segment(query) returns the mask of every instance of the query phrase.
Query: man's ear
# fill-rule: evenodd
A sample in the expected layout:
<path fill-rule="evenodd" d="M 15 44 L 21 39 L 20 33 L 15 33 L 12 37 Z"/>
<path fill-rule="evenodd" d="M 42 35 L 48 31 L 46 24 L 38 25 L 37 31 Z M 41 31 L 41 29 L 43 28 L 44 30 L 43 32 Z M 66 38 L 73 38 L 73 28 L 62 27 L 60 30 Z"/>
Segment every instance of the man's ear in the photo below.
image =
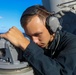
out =
<path fill-rule="evenodd" d="M 62 26 L 61 26 L 59 21 L 57 17 L 53 16 L 48 16 L 46 19 L 46 27 L 53 32 L 56 32 L 58 28 L 60 31 L 62 28 Z"/>

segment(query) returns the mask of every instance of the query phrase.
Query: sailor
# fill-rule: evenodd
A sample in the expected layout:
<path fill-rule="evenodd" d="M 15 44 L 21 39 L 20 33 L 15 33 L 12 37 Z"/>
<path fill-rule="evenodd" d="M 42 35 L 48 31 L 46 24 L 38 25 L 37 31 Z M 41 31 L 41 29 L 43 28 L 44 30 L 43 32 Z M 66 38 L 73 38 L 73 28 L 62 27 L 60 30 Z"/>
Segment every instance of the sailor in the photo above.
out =
<path fill-rule="evenodd" d="M 23 28 L 26 34 L 29 36 L 30 40 L 25 37 L 24 36 L 20 30 L 19 30 L 15 27 L 9 28 L 11 29 L 7 30 L 9 31 L 3 34 L 0 34 L 0 37 L 4 38 L 8 40 L 14 45 L 17 47 L 19 47 L 24 53 L 23 55 L 28 62 L 33 68 L 36 75 L 76 75 L 76 36 L 72 34 L 62 30 L 56 17 L 50 13 L 48 12 L 47 11 L 43 6 L 39 5 L 35 5 L 28 7 L 23 13 L 20 20 L 21 24 L 21 25 Z"/>

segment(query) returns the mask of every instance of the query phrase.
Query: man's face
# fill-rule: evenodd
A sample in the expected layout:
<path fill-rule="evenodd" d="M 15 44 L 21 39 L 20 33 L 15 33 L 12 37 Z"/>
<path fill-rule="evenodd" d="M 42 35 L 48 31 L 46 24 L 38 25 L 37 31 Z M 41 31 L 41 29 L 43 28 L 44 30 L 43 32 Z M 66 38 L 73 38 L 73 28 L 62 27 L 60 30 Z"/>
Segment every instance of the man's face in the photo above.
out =
<path fill-rule="evenodd" d="M 24 29 L 27 35 L 30 36 L 33 41 L 38 45 L 43 48 L 47 46 L 49 41 L 50 41 L 51 38 L 52 40 L 52 34 L 51 36 L 45 26 L 45 21 L 44 23 L 40 20 L 38 16 L 34 16 L 30 22 L 26 25 L 25 24 Z"/>

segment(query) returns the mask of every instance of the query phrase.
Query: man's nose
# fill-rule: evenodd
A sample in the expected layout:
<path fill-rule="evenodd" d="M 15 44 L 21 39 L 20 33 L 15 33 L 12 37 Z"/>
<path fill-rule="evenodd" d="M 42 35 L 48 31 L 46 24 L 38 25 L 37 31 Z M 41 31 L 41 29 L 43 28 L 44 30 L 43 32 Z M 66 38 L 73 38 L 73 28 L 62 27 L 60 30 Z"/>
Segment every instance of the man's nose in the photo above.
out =
<path fill-rule="evenodd" d="M 38 41 L 38 37 L 32 37 L 32 39 L 37 45 Z"/>

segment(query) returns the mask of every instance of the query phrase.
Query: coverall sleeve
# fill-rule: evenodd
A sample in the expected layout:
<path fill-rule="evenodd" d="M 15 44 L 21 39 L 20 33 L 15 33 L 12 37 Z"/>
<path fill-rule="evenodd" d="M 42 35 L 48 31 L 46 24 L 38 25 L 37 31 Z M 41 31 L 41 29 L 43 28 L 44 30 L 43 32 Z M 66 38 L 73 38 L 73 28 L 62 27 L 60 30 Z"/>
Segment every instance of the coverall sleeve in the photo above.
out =
<path fill-rule="evenodd" d="M 71 62 L 72 63 L 73 60 L 72 59 L 71 61 L 69 57 L 65 55 L 61 55 L 58 59 L 53 59 L 45 55 L 43 49 L 36 45 L 35 43 L 31 42 L 28 46 L 24 52 L 24 56 L 25 58 L 32 66 L 39 74 L 36 75 L 72 75 L 73 70 L 69 67 L 67 66 L 69 66 L 68 64 L 69 62 L 72 66 Z M 68 59 L 70 61 L 67 62 Z M 67 63 L 64 62 L 66 61 Z"/>

